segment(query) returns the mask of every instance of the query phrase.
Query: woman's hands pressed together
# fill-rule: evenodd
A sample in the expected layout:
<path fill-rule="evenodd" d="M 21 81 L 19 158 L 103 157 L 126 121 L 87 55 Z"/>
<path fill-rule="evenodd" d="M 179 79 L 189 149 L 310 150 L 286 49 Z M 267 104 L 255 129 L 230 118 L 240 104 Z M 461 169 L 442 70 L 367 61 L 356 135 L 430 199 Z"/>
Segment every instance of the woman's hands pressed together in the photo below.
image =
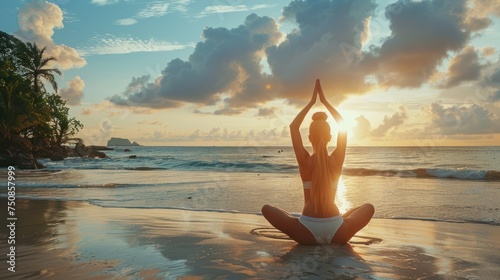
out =
<path fill-rule="evenodd" d="M 312 106 L 313 105 L 316 103 L 318 94 L 318 86 L 320 89 L 320 84 L 319 79 L 317 79 L 315 85 L 311 99 L 308 105 Z"/>
<path fill-rule="evenodd" d="M 328 100 L 327 100 L 325 95 L 323 91 L 321 86 L 320 81 L 318 78 L 316 81 L 315 89 L 317 92 L 319 96 L 320 102 L 325 105 L 329 104 Z"/>

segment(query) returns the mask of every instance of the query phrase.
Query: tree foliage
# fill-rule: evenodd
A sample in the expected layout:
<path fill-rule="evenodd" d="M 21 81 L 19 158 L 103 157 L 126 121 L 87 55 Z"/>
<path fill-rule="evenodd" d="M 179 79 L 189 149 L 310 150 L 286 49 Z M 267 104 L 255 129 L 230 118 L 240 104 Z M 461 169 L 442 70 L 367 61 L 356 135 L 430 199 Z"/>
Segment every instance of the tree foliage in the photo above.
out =
<path fill-rule="evenodd" d="M 59 69 L 55 68 L 47 68 L 49 63 L 49 62 L 57 60 L 55 57 L 46 57 L 44 54 L 47 47 L 39 48 L 36 43 L 28 43 L 30 42 L 21 45 L 20 59 L 21 61 L 20 65 L 24 76 L 30 79 L 33 85 L 34 91 L 38 91 L 42 88 L 44 92 L 45 90 L 42 82 L 42 78 L 49 82 L 52 86 L 57 93 L 57 84 L 55 80 L 54 74 L 62 75 Z"/>
<path fill-rule="evenodd" d="M 36 43 L 25 43 L 0 30 L 0 154 L 11 155 L 18 153 L 32 153 L 36 156 L 40 154 L 45 150 L 58 147 L 70 140 L 83 126 L 78 120 L 69 117 L 69 110 L 66 106 L 66 102 L 58 94 L 47 92 L 43 82 L 48 82 L 57 93 L 57 85 L 54 74 L 62 74 L 57 68 L 50 68 L 49 63 L 57 59 L 45 55 L 46 47 L 40 48 Z"/>

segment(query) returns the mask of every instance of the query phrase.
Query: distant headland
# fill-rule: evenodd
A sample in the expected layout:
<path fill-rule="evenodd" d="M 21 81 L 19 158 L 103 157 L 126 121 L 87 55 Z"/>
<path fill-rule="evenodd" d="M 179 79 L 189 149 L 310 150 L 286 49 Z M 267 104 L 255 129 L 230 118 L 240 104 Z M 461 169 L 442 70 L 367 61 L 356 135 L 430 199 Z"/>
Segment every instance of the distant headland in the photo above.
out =
<path fill-rule="evenodd" d="M 113 137 L 107 142 L 107 146 L 141 146 L 136 142 L 130 142 L 130 140 L 129 139 Z"/>

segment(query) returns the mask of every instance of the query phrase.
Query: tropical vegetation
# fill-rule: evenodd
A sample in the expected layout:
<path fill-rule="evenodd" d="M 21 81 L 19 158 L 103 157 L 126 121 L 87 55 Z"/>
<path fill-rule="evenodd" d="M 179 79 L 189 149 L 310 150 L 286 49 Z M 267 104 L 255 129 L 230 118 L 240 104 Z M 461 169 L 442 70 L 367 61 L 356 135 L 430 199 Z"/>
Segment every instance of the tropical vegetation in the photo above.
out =
<path fill-rule="evenodd" d="M 18 165 L 19 157 L 32 159 L 43 157 L 53 157 L 55 152 L 63 153 L 63 144 L 81 141 L 73 136 L 84 126 L 78 120 L 69 117 L 69 110 L 65 102 L 57 92 L 57 83 L 54 75 L 61 75 L 61 71 L 49 65 L 57 59 L 46 55 L 46 48 L 30 42 L 25 43 L 4 32 L 0 31 L 0 165 Z M 54 92 L 49 92 L 44 84 L 50 84 Z"/>

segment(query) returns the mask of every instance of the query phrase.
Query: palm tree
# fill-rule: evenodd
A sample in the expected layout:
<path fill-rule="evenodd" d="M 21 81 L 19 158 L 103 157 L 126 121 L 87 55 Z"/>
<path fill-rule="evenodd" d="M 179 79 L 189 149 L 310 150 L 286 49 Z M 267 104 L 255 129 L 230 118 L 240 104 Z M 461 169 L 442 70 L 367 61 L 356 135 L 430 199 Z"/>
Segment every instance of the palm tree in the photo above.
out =
<path fill-rule="evenodd" d="M 31 43 L 27 42 L 22 49 L 21 61 L 22 69 L 24 73 L 23 75 L 29 78 L 33 83 L 33 88 L 37 93 L 41 88 L 45 89 L 41 82 L 41 78 L 42 78 L 49 82 L 52 86 L 57 93 L 57 84 L 54 77 L 54 73 L 61 75 L 61 71 L 56 68 L 45 68 L 50 61 L 56 61 L 56 57 L 45 57 L 44 54 L 47 47 L 39 48 L 36 43 Z"/>
<path fill-rule="evenodd" d="M 14 67 L 7 61 L 1 61 L 0 78 L 0 94 L 2 98 L 0 100 L 0 149 L 7 154 L 16 150 L 31 150 L 32 144 L 22 135 L 31 127 L 35 126 L 44 120 L 40 110 L 33 110 L 33 105 L 29 101 L 25 100 L 26 92 L 30 90 L 26 80 L 20 76 L 14 73 Z"/>

